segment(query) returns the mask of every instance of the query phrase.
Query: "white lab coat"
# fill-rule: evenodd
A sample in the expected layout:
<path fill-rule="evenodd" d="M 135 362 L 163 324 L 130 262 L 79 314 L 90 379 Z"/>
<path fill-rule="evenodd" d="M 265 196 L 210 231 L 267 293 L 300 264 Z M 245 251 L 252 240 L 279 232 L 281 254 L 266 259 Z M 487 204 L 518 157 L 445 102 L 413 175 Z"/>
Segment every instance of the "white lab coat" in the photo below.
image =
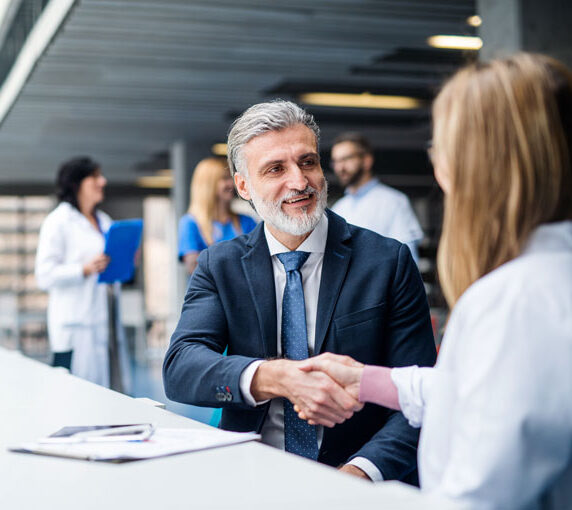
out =
<path fill-rule="evenodd" d="M 62 202 L 46 218 L 41 228 L 37 253 L 35 275 L 39 287 L 49 292 L 49 299 L 47 320 L 50 346 L 53 352 L 62 352 L 73 350 L 71 370 L 73 374 L 105 386 L 109 386 L 108 329 L 108 302 L 106 285 L 98 283 L 98 274 L 83 277 L 83 265 L 104 251 L 104 238 L 101 232 L 94 228 L 85 216 L 67 202 Z M 106 232 L 111 224 L 110 216 L 98 210 L 96 214 L 102 232 Z"/>
<path fill-rule="evenodd" d="M 391 376 L 398 389 L 402 411 L 413 426 L 422 426 L 418 456 L 421 488 L 460 501 L 475 509 L 503 509 L 572 508 L 572 221 L 539 226 L 523 254 L 482 278 L 467 290 L 453 310 L 435 368 L 406 367 L 392 370 Z"/>
<path fill-rule="evenodd" d="M 376 179 L 372 179 L 352 194 L 348 192 L 332 206 L 332 210 L 344 218 L 347 222 L 373 231 L 381 235 L 395 239 L 408 245 L 415 261 L 418 262 L 418 254 L 417 245 L 423 237 L 423 232 L 407 196 L 401 192 L 381 183 Z"/>

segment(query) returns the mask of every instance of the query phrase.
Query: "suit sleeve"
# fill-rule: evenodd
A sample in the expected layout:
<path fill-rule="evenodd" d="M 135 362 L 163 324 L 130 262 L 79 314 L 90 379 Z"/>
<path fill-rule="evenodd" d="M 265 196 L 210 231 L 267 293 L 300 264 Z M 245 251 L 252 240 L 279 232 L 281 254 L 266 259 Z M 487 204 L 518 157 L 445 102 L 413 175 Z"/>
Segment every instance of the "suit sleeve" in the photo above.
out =
<path fill-rule="evenodd" d="M 399 367 L 412 365 L 431 366 L 435 363 L 436 353 L 428 305 L 421 277 L 406 245 L 400 245 L 395 275 L 392 286 L 385 334 L 386 346 L 383 364 L 392 367 Z M 404 479 L 416 469 L 417 445 L 420 431 L 410 426 L 401 412 L 392 411 L 382 428 L 357 452 L 350 458 L 365 457 L 378 467 L 385 480 L 394 479 Z"/>
<path fill-rule="evenodd" d="M 256 359 L 237 355 L 224 356 L 224 352 L 228 343 L 228 330 L 226 317 L 209 266 L 209 253 L 206 249 L 199 257 L 197 268 L 190 279 L 180 319 L 172 337 L 163 365 L 163 377 L 166 396 L 172 400 L 193 405 L 215 407 L 251 408 L 243 399 L 239 386 L 241 372 Z"/>

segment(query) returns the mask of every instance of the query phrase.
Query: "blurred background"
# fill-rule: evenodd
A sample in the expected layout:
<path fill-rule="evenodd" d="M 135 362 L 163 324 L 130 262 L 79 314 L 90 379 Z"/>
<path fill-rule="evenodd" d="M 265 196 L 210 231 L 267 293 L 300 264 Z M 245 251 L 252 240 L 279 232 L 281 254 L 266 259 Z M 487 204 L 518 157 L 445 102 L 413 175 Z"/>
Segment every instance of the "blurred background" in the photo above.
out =
<path fill-rule="evenodd" d="M 192 169 L 204 156 L 225 154 L 226 133 L 232 120 L 251 104 L 276 98 L 293 99 L 314 115 L 322 131 L 321 158 L 330 186 L 330 204 L 343 194 L 329 164 L 332 139 L 343 130 L 362 131 L 375 148 L 375 174 L 383 182 L 404 192 L 409 196 L 425 235 L 419 248 L 419 265 L 429 300 L 437 341 L 448 313 L 437 282 L 435 264 L 443 197 L 435 182 L 426 152 L 430 136 L 430 104 L 444 79 L 467 62 L 522 50 L 545 52 L 572 64 L 572 4 L 565 0 L 296 0 L 281 2 L 257 0 L 1 0 L 0 9 L 0 344 L 45 362 L 50 355 L 46 338 L 46 295 L 38 290 L 33 273 L 39 226 L 55 205 L 54 180 L 59 163 L 75 155 L 89 155 L 100 163 L 108 183 L 103 209 L 115 219 L 142 217 L 145 221 L 141 262 L 134 279 L 123 286 L 122 311 L 133 367 L 132 394 L 166 402 L 160 379 L 161 362 L 180 311 L 188 275 L 177 258 L 177 220 L 187 210 Z M 168 408 L 207 422 L 213 420 L 211 411 L 168 403 Z M 237 210 L 248 212 L 248 204 L 236 202 Z"/>

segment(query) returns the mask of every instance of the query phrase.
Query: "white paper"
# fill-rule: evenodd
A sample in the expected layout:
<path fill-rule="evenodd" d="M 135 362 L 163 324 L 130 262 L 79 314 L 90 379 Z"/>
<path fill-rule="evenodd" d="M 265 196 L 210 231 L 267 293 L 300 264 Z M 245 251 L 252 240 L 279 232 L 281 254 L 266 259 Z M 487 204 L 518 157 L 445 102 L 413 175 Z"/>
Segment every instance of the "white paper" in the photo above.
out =
<path fill-rule="evenodd" d="M 260 435 L 253 433 L 230 432 L 217 429 L 185 429 L 157 428 L 155 432 L 150 439 L 144 441 L 106 442 L 90 442 L 67 444 L 28 443 L 9 449 L 15 451 L 98 461 L 121 461 L 145 459 L 226 446 L 260 439 Z"/>

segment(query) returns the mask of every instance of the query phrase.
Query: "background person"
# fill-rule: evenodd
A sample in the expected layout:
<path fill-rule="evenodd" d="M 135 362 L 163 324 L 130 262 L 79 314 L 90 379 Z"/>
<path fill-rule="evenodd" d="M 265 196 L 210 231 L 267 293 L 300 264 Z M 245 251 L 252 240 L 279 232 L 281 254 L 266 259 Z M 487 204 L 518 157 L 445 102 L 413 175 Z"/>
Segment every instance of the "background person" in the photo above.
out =
<path fill-rule="evenodd" d="M 111 218 L 96 207 L 104 200 L 104 189 L 107 182 L 100 169 L 99 164 L 87 157 L 77 157 L 62 164 L 57 177 L 57 195 L 60 203 L 46 218 L 41 228 L 36 258 L 35 276 L 39 287 L 49 292 L 48 315 L 48 332 L 50 347 L 54 354 L 53 365 L 69 368 L 73 374 L 103 386 L 109 386 L 108 323 L 108 302 L 106 285 L 98 282 L 98 274 L 105 270 L 110 260 L 104 253 L 104 235 L 111 225 Z"/>
<path fill-rule="evenodd" d="M 410 364 L 431 365 L 435 362 L 435 348 L 424 286 L 409 251 L 403 244 L 346 223 L 336 214 L 326 210 L 327 186 L 320 163 L 318 146 L 319 130 L 312 116 L 290 101 L 278 101 L 251 106 L 233 124 L 228 137 L 229 164 L 240 196 L 251 201 L 264 221 L 252 233 L 210 246 L 200 254 L 197 268 L 189 282 L 181 315 L 164 360 L 163 373 L 166 395 L 172 400 L 197 405 L 223 408 L 221 428 L 237 431 L 259 431 L 264 443 L 333 466 L 341 466 L 342 471 L 371 480 L 403 479 L 415 474 L 418 432 L 407 424 L 401 413 L 370 405 L 343 424 L 335 426 L 361 406 L 329 377 L 318 373 L 307 374 L 298 369 L 299 360 L 324 350 L 351 355 L 364 362 L 401 366 Z M 312 409 L 318 401 L 327 403 L 321 413 L 326 427 L 311 427 L 298 418 L 291 405 L 296 404 Z M 221 355 L 228 347 L 228 356 Z"/>
<path fill-rule="evenodd" d="M 248 216 L 233 213 L 230 207 L 235 195 L 234 184 L 225 159 L 221 158 L 211 157 L 202 160 L 196 167 L 193 174 L 190 189 L 190 206 L 187 214 L 182 217 L 179 223 L 179 258 L 184 261 L 189 274 L 195 270 L 199 253 L 216 242 L 232 239 L 238 235 L 252 231 L 256 225 L 255 220 Z"/>
<path fill-rule="evenodd" d="M 323 369 L 360 400 L 402 410 L 412 426 L 422 426 L 419 454 L 421 488 L 467 503 L 467 508 L 572 508 L 572 238 L 572 72 L 557 61 L 540 55 L 520 54 L 509 59 L 480 64 L 462 70 L 448 82 L 434 103 L 434 165 L 436 177 L 445 193 L 444 227 L 438 255 L 440 280 L 452 310 L 436 368 L 395 368 L 361 366 L 349 359 L 327 355 L 307 363 L 306 369 Z"/>
<path fill-rule="evenodd" d="M 374 231 L 381 235 L 396 239 L 408 246 L 415 261 L 418 262 L 418 244 L 423 237 L 423 233 L 409 200 L 405 194 L 382 183 L 371 174 L 374 163 L 373 151 L 369 140 L 360 133 L 348 132 L 335 137 L 331 152 L 331 165 L 341 184 L 345 189 L 345 195 L 333 205 L 332 210 L 344 218 L 349 223 Z"/>

